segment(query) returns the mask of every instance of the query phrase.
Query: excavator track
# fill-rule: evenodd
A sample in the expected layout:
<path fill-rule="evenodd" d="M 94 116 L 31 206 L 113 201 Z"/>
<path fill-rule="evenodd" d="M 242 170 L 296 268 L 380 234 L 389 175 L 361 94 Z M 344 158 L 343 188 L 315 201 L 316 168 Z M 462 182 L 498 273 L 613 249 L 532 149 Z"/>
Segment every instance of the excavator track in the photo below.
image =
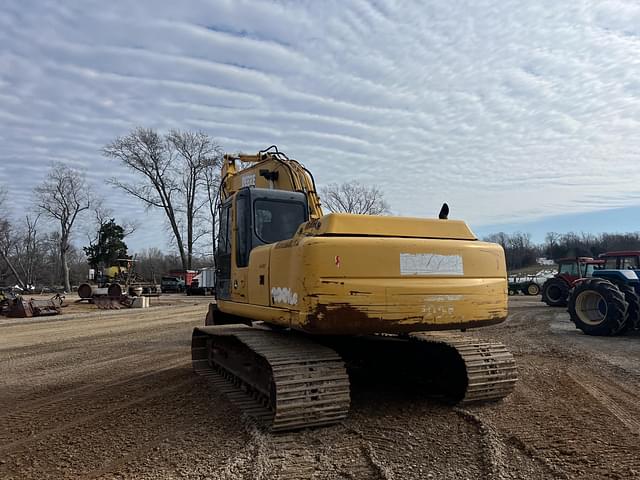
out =
<path fill-rule="evenodd" d="M 444 332 L 412 333 L 407 336 L 369 336 L 347 339 L 330 347 L 293 332 L 282 333 L 265 328 L 240 325 L 218 325 L 194 329 L 192 340 L 192 361 L 195 372 L 206 377 L 240 409 L 265 429 L 274 432 L 335 424 L 346 418 L 350 405 L 349 379 L 343 357 L 351 360 L 349 352 L 375 359 L 373 371 L 381 365 L 391 370 L 392 375 L 406 376 L 409 382 L 435 381 L 435 391 L 452 403 L 463 404 L 500 400 L 512 392 L 518 379 L 516 364 L 512 354 L 500 343 Z"/>
<path fill-rule="evenodd" d="M 286 335 L 265 329 L 240 325 L 222 326 L 195 328 L 192 339 L 192 361 L 195 372 L 212 378 L 213 382 L 246 414 L 267 430 L 275 432 L 334 424 L 345 418 L 350 406 L 349 379 L 343 361 L 335 351 L 295 334 Z"/>
<path fill-rule="evenodd" d="M 452 349 L 463 363 L 466 376 L 464 390 L 459 390 L 465 394 L 460 398 L 452 399 L 460 404 L 466 404 L 484 401 L 492 401 L 501 399 L 512 393 L 518 378 L 516 364 L 512 355 L 503 344 L 455 334 L 435 332 L 437 333 L 413 333 L 408 336 L 413 341 L 424 342 L 430 345 Z"/>

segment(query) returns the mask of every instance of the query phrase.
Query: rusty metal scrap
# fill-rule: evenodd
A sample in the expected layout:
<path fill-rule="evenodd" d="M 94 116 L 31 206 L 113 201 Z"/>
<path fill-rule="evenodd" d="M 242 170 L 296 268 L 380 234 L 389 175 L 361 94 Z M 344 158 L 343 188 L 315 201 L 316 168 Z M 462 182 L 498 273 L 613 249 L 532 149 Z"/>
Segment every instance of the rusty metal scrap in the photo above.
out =
<path fill-rule="evenodd" d="M 13 298 L 6 299 L 4 303 L 3 313 L 12 318 L 26 318 L 42 316 L 56 315 L 60 313 L 65 297 L 59 294 L 58 294 L 47 300 L 41 300 L 35 299 L 25 300 L 22 296 L 18 295 Z"/>
<path fill-rule="evenodd" d="M 91 302 L 99 309 L 111 310 L 112 309 L 120 309 L 124 307 L 129 308 L 132 306 L 133 300 L 132 298 L 126 295 L 114 296 L 103 295 L 101 296 L 96 296 L 92 297 Z"/>

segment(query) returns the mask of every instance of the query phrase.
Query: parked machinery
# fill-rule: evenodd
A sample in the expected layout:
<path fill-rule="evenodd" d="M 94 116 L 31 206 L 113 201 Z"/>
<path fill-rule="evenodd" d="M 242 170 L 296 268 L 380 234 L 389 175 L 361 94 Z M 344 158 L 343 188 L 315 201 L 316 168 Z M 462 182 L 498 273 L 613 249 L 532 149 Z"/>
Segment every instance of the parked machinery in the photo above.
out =
<path fill-rule="evenodd" d="M 580 330 L 589 335 L 607 336 L 620 334 L 638 328 L 638 314 L 640 307 L 637 293 L 640 282 L 635 272 L 630 270 L 598 270 L 591 279 L 579 280 L 569 296 L 568 309 L 571 319 Z"/>
<path fill-rule="evenodd" d="M 604 260 L 597 260 L 590 257 L 574 257 L 570 258 L 563 258 L 556 261 L 558 265 L 558 272 L 544 283 L 542 287 L 542 301 L 550 306 L 559 307 L 565 307 L 571 290 L 574 286 L 577 280 L 591 277 L 594 271 L 604 265 Z"/>
<path fill-rule="evenodd" d="M 274 432 L 337 423 L 347 415 L 350 403 L 348 368 L 364 368 L 370 372 L 387 372 L 414 385 L 425 385 L 454 402 L 498 400 L 513 390 L 517 376 L 514 359 L 502 344 L 445 332 L 498 324 L 507 317 L 507 285 L 504 252 L 499 245 L 478 241 L 463 221 L 448 220 L 445 207 L 437 219 L 339 214 L 323 215 L 311 172 L 273 147 L 254 155 L 224 155 L 219 210 L 220 227 L 216 255 L 216 304 L 211 304 L 205 326 L 193 330 L 192 355 L 194 371 L 215 378 L 246 413 Z"/>
<path fill-rule="evenodd" d="M 511 296 L 515 295 L 520 292 L 528 296 L 534 296 L 540 294 L 541 288 L 537 281 L 535 277 L 530 275 L 528 276 L 513 276 L 509 277 L 508 286 L 508 294 Z"/>
<path fill-rule="evenodd" d="M 65 295 L 56 294 L 49 299 L 45 300 L 32 298 L 27 300 L 21 295 L 16 295 L 12 293 L 8 293 L 0 292 L 0 315 L 4 315 L 15 318 L 27 318 L 31 317 L 55 315 L 59 314 L 64 304 Z"/>
<path fill-rule="evenodd" d="M 569 313 L 576 326 L 585 333 L 591 335 L 615 335 L 640 329 L 640 251 L 614 251 L 601 254 L 598 259 L 603 262 L 603 269 L 595 271 L 591 280 L 578 281 L 569 299 Z"/>
<path fill-rule="evenodd" d="M 125 259 L 117 259 L 113 265 L 99 269 L 95 274 L 94 278 L 90 278 L 89 282 L 82 283 L 78 288 L 77 293 L 81 300 L 89 300 L 100 297 L 109 297 L 113 299 L 118 299 L 125 296 L 154 296 L 160 294 L 160 286 L 153 282 L 149 282 L 139 277 L 135 270 L 135 259 L 123 258 Z"/>

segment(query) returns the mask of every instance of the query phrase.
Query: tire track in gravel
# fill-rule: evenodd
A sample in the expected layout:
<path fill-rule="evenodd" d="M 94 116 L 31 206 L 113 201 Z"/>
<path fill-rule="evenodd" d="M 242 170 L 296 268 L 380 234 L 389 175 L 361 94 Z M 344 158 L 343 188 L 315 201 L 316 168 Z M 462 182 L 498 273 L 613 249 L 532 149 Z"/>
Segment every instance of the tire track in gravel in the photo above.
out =
<path fill-rule="evenodd" d="M 50 425 L 65 424 L 66 419 L 73 418 L 77 419 L 77 415 L 83 415 L 86 410 L 94 411 L 103 408 L 107 411 L 112 411 L 113 404 L 121 398 L 135 398 L 139 391 L 143 392 L 149 388 L 147 382 L 140 386 L 141 380 L 150 380 L 160 385 L 173 379 L 160 374 L 174 372 L 178 367 L 186 365 L 184 357 L 180 355 L 161 360 L 171 360 L 168 364 L 141 374 L 130 376 L 125 379 L 108 384 L 96 385 L 88 385 L 75 389 L 70 392 L 62 392 L 49 400 L 45 398 L 35 402 L 23 404 L 19 408 L 0 417 L 0 452 L 2 452 L 2 443 L 21 436 L 30 437 L 44 435 Z"/>
<path fill-rule="evenodd" d="M 581 437 L 580 444 L 576 444 L 574 439 L 576 430 L 574 423 L 576 419 L 575 415 L 567 410 L 567 406 L 554 402 L 546 402 L 536 399 L 535 406 L 531 405 L 527 410 L 529 415 L 534 418 L 539 427 L 533 428 L 524 423 L 523 428 L 515 428 L 514 436 L 530 449 L 538 458 L 549 459 L 551 463 L 570 477 L 587 477 L 588 459 L 583 453 L 589 451 L 591 446 L 600 442 L 597 428 L 591 431 L 589 436 Z M 606 464 L 615 460 L 621 455 L 608 443 L 600 447 L 598 453 L 602 460 L 606 459 Z M 540 396 L 540 391 L 527 389 L 528 396 Z M 594 418 L 588 419 L 593 422 Z"/>
<path fill-rule="evenodd" d="M 156 312 L 132 313 L 130 317 L 110 317 L 98 320 L 89 316 L 77 319 L 53 322 L 35 331 L 32 325 L 13 325 L 4 329 L 2 340 L 0 344 L 0 354 L 13 349 L 22 349 L 26 353 L 47 344 L 63 345 L 67 342 L 77 341 L 89 337 L 94 344 L 104 338 L 113 339 L 118 336 L 123 336 L 143 330 L 150 330 L 172 324 L 190 323 L 196 320 L 190 315 L 198 314 L 204 317 L 203 309 L 201 305 L 182 307 L 170 311 Z"/>
<path fill-rule="evenodd" d="M 190 389 L 178 391 L 175 396 L 155 399 L 152 403 L 139 408 L 134 422 L 127 421 L 127 429 L 116 430 L 127 447 L 113 453 L 90 469 L 83 467 L 75 478 L 120 479 L 124 478 L 165 479 L 188 479 L 219 478 L 218 471 L 226 459 L 236 457 L 250 442 L 239 420 L 239 414 L 223 395 L 213 389 L 202 378 L 193 375 L 192 371 L 184 371 L 185 375 L 194 376 L 196 380 Z M 252 474 L 227 476 L 236 480 L 242 478 L 253 479 Z M 132 429 L 129 423 L 138 423 Z M 131 412 L 122 412 L 129 417 Z"/>
<path fill-rule="evenodd" d="M 161 445 L 165 443 L 169 443 L 182 436 L 187 435 L 191 432 L 191 426 L 183 426 L 182 428 L 176 429 L 172 429 L 169 434 L 158 436 L 154 441 L 143 443 L 138 445 L 127 453 L 113 460 L 107 462 L 99 468 L 82 474 L 83 480 L 91 480 L 104 477 L 111 473 L 115 472 L 124 467 L 129 463 L 134 461 L 147 453 L 151 450 L 155 450 Z"/>
<path fill-rule="evenodd" d="M 508 478 L 505 469 L 505 451 L 504 447 L 498 439 L 498 436 L 494 428 L 488 423 L 484 421 L 477 415 L 464 408 L 457 407 L 453 409 L 461 418 L 475 426 L 478 430 L 481 436 L 482 456 L 483 461 L 484 477 L 490 480 L 501 480 Z"/>
<path fill-rule="evenodd" d="M 312 479 L 317 480 L 326 480 L 338 478 L 345 479 L 360 479 L 383 480 L 379 467 L 381 463 L 360 432 L 351 421 L 347 420 L 346 424 L 334 426 L 330 431 L 320 432 L 308 443 L 311 449 L 315 448 L 317 460 L 316 471 Z"/>
<path fill-rule="evenodd" d="M 135 364 L 137 369 L 145 369 L 145 363 L 157 364 L 159 359 L 164 359 L 167 355 L 158 356 L 157 347 L 150 347 L 128 355 L 117 354 L 97 361 L 87 360 L 85 368 L 91 368 L 91 377 L 87 381 L 92 383 L 74 386 L 79 379 L 77 363 L 67 376 L 74 377 L 75 383 L 68 384 L 64 380 L 64 376 L 60 378 L 59 385 L 53 393 L 50 388 L 30 392 L 22 397 L 13 398 L 10 404 L 5 407 L 0 414 L 0 422 L 6 413 L 16 410 L 11 406 L 23 409 L 26 405 L 30 408 L 56 402 L 59 397 L 67 397 L 92 389 L 97 382 L 106 374 L 108 378 L 117 378 L 120 379 L 106 385 L 111 386 L 116 386 L 120 384 L 129 382 L 128 378 L 123 378 L 119 370 L 111 367 L 117 367 L 119 363 L 126 362 L 130 365 Z M 29 373 L 25 373 L 22 382 L 28 381 L 33 383 L 33 378 Z M 32 383 L 27 386 L 36 390 L 40 385 Z M 132 375 L 130 379 L 135 379 L 139 375 Z M 172 354 L 174 356 L 185 354 Z"/>
<path fill-rule="evenodd" d="M 368 460 L 376 475 L 380 480 L 394 480 L 397 478 L 392 469 L 385 459 L 398 448 L 398 442 L 392 440 L 381 432 L 373 432 L 366 434 L 358 428 L 351 427 L 350 431 L 356 434 L 361 440 L 360 449 Z"/>
<path fill-rule="evenodd" d="M 251 439 L 241 451 L 231 457 L 212 478 L 219 480 L 236 480 L 240 478 L 250 480 L 317 480 L 341 478 L 346 479 L 360 479 L 387 480 L 393 477 L 381 475 L 381 468 L 371 448 L 367 446 L 360 433 L 350 428 L 341 425 L 297 432 L 270 434 L 259 429 L 252 421 L 245 418 L 244 423 Z"/>
<path fill-rule="evenodd" d="M 352 396 L 354 400 L 352 411 L 345 425 L 350 442 L 358 447 L 361 457 L 365 459 L 369 470 L 368 476 L 351 478 L 373 478 L 383 480 L 392 479 L 396 480 L 434 478 L 448 479 L 461 478 L 482 478 L 482 472 L 477 431 L 452 413 L 451 407 L 443 405 L 432 399 L 425 398 L 423 392 L 409 385 L 386 384 L 377 377 L 371 380 L 361 379 L 354 384 Z"/>
<path fill-rule="evenodd" d="M 496 427 L 505 443 L 511 443 L 521 451 L 545 465 L 553 478 L 601 478 L 605 475 L 620 478 L 640 478 L 638 439 L 637 435 L 612 427 L 611 421 L 619 422 L 618 418 L 606 408 L 594 409 L 594 398 L 589 391 L 575 381 L 567 371 L 567 367 L 560 365 L 556 359 L 526 356 L 523 362 L 523 373 L 519 384 L 509 401 L 514 407 L 490 412 L 484 407 L 479 408 L 483 418 L 488 418 Z"/>
<path fill-rule="evenodd" d="M 454 411 L 463 419 L 476 427 L 482 438 L 484 478 L 491 480 L 506 480 L 516 478 L 524 478 L 533 477 L 534 473 L 546 478 L 569 479 L 564 473 L 555 468 L 543 457 L 537 455 L 520 442 L 505 438 L 493 424 L 479 414 L 466 408 L 455 407 Z M 514 447 L 518 449 L 527 457 L 536 463 L 526 468 L 526 475 L 521 474 L 523 469 L 514 471 L 512 463 Z"/>
<path fill-rule="evenodd" d="M 5 462 L 0 464 L 0 477 L 9 479 L 52 478 L 56 479 L 93 477 L 106 478 L 209 478 L 209 474 L 197 474 L 199 470 L 210 471 L 212 465 L 219 464 L 228 451 L 240 448 L 224 407 L 217 414 L 209 415 L 211 403 L 207 401 L 206 386 L 188 369 L 181 369 L 183 379 L 153 394 L 120 405 L 121 409 L 98 416 L 90 421 L 54 432 L 4 455 Z"/>
<path fill-rule="evenodd" d="M 567 372 L 569 376 L 573 380 L 608 410 L 628 429 L 633 433 L 640 436 L 640 421 L 637 417 L 637 414 L 630 411 L 622 405 L 624 403 L 628 405 L 636 405 L 636 411 L 640 396 L 632 396 L 627 394 L 616 385 L 609 381 L 598 377 L 588 376 L 574 368 L 570 368 Z M 593 381 L 597 378 L 597 382 Z"/>
<path fill-rule="evenodd" d="M 137 335 L 129 331 L 130 324 L 141 324 L 128 318 L 117 319 L 127 324 L 127 331 L 118 332 L 117 325 L 101 326 L 96 320 L 91 327 L 81 324 L 75 326 L 82 331 L 82 335 L 47 344 L 16 346 L 8 327 L 4 332 L 9 334 L 2 342 L 7 348 L 0 352 L 0 369 L 3 373 L 0 379 L 0 411 L 11 410 L 17 405 L 68 390 L 68 386 L 84 382 L 94 383 L 98 380 L 117 378 L 123 374 L 117 366 L 121 362 L 125 370 L 131 370 L 130 366 L 138 363 L 157 360 L 157 356 L 169 351 L 176 355 L 183 351 L 184 357 L 188 356 L 188 349 L 190 328 L 185 328 L 185 324 L 195 323 L 191 317 L 181 319 L 179 311 L 177 314 L 169 313 L 160 318 L 170 319 L 172 323 L 150 324 L 153 328 L 146 328 Z M 32 337 L 46 335 L 46 333 L 38 331 Z M 87 336 L 87 329 L 91 330 L 96 336 Z M 150 359 L 144 359 L 143 355 L 148 355 Z"/>
<path fill-rule="evenodd" d="M 106 403 L 110 403 L 112 406 L 105 408 L 94 407 L 98 410 L 93 413 L 86 415 L 77 416 L 75 412 L 64 412 L 63 415 L 70 416 L 73 420 L 54 418 L 52 423 L 59 425 L 49 428 L 44 428 L 36 433 L 27 436 L 23 438 L 2 444 L 0 444 L 0 455 L 11 451 L 30 443 L 51 435 L 60 433 L 91 421 L 103 416 L 108 416 L 117 412 L 146 402 L 171 391 L 179 389 L 193 382 L 195 378 L 190 378 L 177 382 L 173 382 L 169 381 L 169 385 L 155 390 L 151 393 L 144 395 L 134 395 L 133 399 L 113 405 L 112 400 L 107 398 Z M 25 420 L 33 417 L 29 415 L 24 415 Z M 172 379 L 163 379 L 162 384 L 167 380 Z M 16 436 L 13 432 L 9 436 Z M 41 422 L 37 422 L 39 426 Z"/>

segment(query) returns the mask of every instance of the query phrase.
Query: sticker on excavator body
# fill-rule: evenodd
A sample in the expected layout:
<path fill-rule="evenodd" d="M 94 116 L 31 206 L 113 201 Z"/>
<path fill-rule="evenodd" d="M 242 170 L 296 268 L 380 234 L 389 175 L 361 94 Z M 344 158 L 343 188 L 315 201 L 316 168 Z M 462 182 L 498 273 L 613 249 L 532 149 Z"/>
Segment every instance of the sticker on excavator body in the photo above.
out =
<path fill-rule="evenodd" d="M 407 276 L 416 275 L 453 275 L 460 276 L 464 275 L 463 260 L 461 256 L 457 255 L 445 255 L 425 253 L 421 254 L 400 253 L 400 273 Z"/>
<path fill-rule="evenodd" d="M 256 175 L 254 174 L 246 174 L 241 176 L 242 187 L 251 187 L 256 185 Z"/>
<path fill-rule="evenodd" d="M 292 305 L 296 305 L 298 302 L 298 294 L 293 292 L 288 288 L 273 287 L 271 290 L 272 303 L 276 304 L 277 303 Z"/>

